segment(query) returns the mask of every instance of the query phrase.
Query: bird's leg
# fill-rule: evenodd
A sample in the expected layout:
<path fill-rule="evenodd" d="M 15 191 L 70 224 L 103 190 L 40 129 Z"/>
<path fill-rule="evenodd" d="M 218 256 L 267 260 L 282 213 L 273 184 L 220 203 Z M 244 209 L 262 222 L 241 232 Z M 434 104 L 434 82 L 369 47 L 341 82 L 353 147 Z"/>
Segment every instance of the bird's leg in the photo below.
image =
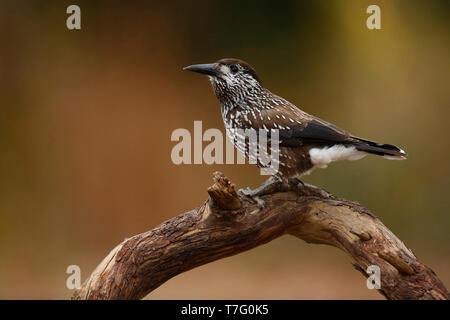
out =
<path fill-rule="evenodd" d="M 272 193 L 279 190 L 282 185 L 282 181 L 278 178 L 273 176 L 267 180 L 260 186 L 254 189 L 253 190 L 248 187 L 245 189 L 239 189 L 238 192 L 244 195 L 250 197 L 263 211 L 264 209 L 264 202 L 260 197 L 264 195 Z"/>
<path fill-rule="evenodd" d="M 250 189 L 250 186 L 245 189 L 239 189 L 238 192 L 250 198 L 264 211 L 264 201 L 260 197 L 264 195 L 270 194 L 279 191 L 287 191 L 292 190 L 298 193 L 299 187 L 305 187 L 304 182 L 297 178 L 282 179 L 273 175 L 260 186 L 254 189 Z"/>
<path fill-rule="evenodd" d="M 250 186 L 245 189 L 239 189 L 238 192 L 239 192 L 246 196 L 250 197 L 254 197 L 261 196 L 272 193 L 275 191 L 279 190 L 282 183 L 280 179 L 276 177 L 272 176 L 267 180 L 260 186 L 254 189 L 250 189 Z"/>

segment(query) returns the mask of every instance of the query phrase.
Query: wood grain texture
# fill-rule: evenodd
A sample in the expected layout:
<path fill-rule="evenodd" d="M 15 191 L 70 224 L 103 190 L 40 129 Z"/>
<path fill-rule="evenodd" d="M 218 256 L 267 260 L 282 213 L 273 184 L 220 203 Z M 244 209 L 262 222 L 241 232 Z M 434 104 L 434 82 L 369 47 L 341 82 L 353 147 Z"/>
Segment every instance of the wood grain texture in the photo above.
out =
<path fill-rule="evenodd" d="M 378 291 L 388 299 L 449 299 L 449 292 L 433 271 L 418 260 L 411 251 L 376 217 L 357 203 L 338 198 L 319 188 L 310 185 L 300 186 L 294 190 L 276 190 L 272 193 L 264 196 L 265 208 L 264 213 L 248 198 L 237 193 L 234 186 L 221 173 L 215 172 L 214 177 L 214 185 L 208 189 L 209 199 L 194 210 L 179 215 L 146 232 L 125 240 L 113 249 L 95 270 L 81 288 L 74 293 L 72 299 L 140 299 L 174 276 L 201 265 L 251 249 L 286 234 L 294 236 L 310 243 L 327 244 L 343 250 L 353 258 L 355 268 L 360 271 L 367 277 L 366 270 L 369 265 L 378 265 L 381 271 L 381 287 Z"/>

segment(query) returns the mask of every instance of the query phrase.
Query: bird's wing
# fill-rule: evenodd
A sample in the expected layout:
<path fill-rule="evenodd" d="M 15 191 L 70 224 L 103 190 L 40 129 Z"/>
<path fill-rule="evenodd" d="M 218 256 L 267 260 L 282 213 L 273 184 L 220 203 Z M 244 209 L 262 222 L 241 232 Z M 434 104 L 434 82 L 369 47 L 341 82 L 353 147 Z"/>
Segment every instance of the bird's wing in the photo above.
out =
<path fill-rule="evenodd" d="M 339 143 L 343 143 L 352 141 L 350 134 L 344 130 L 338 127 L 319 118 L 311 116 L 311 119 L 307 120 L 304 128 L 299 128 L 293 127 L 291 137 L 287 139 L 286 138 L 280 143 L 286 146 L 290 146 L 293 143 L 295 147 L 295 140 L 300 139 L 303 145 L 312 144 L 319 144 L 327 145 Z"/>
<path fill-rule="evenodd" d="M 253 125 L 256 128 L 263 128 L 268 130 L 273 129 L 279 129 L 279 134 L 280 146 L 289 147 L 298 147 L 311 144 L 320 145 L 332 145 L 338 143 L 350 142 L 354 141 L 350 134 L 344 130 L 319 118 L 310 115 L 298 109 L 294 105 L 294 108 L 289 107 L 285 108 L 267 109 L 261 110 L 260 115 Z"/>
<path fill-rule="evenodd" d="M 305 146 L 321 146 L 325 147 L 340 144 L 349 145 L 354 146 L 357 150 L 378 155 L 387 157 L 390 159 L 406 159 L 406 153 L 401 149 L 393 145 L 387 144 L 382 144 L 353 136 L 346 131 L 326 121 L 308 114 L 286 101 L 286 103 L 279 108 L 275 108 L 258 110 L 258 114 L 252 124 L 255 129 L 264 129 L 269 130 L 274 129 L 278 129 L 279 137 L 279 146 L 284 147 L 293 148 Z"/>

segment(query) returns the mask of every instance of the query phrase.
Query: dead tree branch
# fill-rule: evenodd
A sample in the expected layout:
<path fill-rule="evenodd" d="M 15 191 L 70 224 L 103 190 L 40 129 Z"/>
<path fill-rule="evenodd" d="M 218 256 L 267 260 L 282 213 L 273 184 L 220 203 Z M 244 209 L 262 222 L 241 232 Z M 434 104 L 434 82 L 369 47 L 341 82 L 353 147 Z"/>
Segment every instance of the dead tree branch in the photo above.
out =
<path fill-rule="evenodd" d="M 418 260 L 410 250 L 378 219 L 359 204 L 338 198 L 319 188 L 309 185 L 293 190 L 278 191 L 264 196 L 266 208 L 264 213 L 249 199 L 236 193 L 235 188 L 221 173 L 215 173 L 213 186 L 207 190 L 211 198 L 194 210 L 177 216 L 146 232 L 125 240 L 112 250 L 96 269 L 82 287 L 74 293 L 72 299 L 140 299 L 174 276 L 201 265 L 251 249 L 286 234 L 292 235 L 309 243 L 326 244 L 342 249 L 353 258 L 355 267 L 367 277 L 366 270 L 369 265 L 378 265 L 381 271 L 381 286 L 380 293 L 389 299 L 449 299 L 449 292 L 433 271 Z"/>

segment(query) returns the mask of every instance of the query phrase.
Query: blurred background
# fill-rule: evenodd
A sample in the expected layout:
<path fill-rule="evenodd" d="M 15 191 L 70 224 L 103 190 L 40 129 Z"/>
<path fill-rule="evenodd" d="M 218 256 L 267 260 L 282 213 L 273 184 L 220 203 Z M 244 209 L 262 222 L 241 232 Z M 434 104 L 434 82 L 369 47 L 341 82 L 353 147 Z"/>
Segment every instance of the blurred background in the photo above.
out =
<path fill-rule="evenodd" d="M 225 57 L 241 58 L 254 66 L 267 88 L 289 100 L 304 110 L 334 123 L 359 136 L 400 146 L 408 152 L 408 161 L 387 161 L 373 156 L 360 161 L 335 163 L 326 170 L 318 169 L 304 181 L 323 187 L 338 196 L 358 201 L 378 216 L 420 259 L 437 273 L 446 286 L 450 286 L 449 118 L 450 114 L 449 1 L 380 1 L 370 0 L 286 1 L 281 4 L 274 1 L 243 2 L 239 1 L 154 2 L 150 1 L 10 1 L 0 2 L 0 299 L 67 299 L 73 293 L 66 288 L 66 266 L 79 265 L 83 282 L 109 251 L 125 238 L 149 230 L 167 219 L 196 207 L 206 199 L 214 170 L 222 171 L 239 187 L 256 187 L 267 178 L 251 165 L 174 165 L 171 160 L 171 132 L 179 127 L 193 130 L 193 120 L 203 120 L 203 129 L 223 127 L 218 103 L 205 77 L 182 71 L 182 67 L 190 64 L 212 62 Z M 335 248 L 313 245 L 285 236 L 262 247 L 209 264 L 175 277 L 147 296 L 151 299 L 382 299 L 379 294 L 366 288 L 365 279 L 352 268 L 350 258 Z M 66 7 L 75 3 L 81 7 L 81 31 L 71 31 L 66 28 Z M 373 3 L 381 7 L 381 30 L 368 30 L 366 8 Z"/>

